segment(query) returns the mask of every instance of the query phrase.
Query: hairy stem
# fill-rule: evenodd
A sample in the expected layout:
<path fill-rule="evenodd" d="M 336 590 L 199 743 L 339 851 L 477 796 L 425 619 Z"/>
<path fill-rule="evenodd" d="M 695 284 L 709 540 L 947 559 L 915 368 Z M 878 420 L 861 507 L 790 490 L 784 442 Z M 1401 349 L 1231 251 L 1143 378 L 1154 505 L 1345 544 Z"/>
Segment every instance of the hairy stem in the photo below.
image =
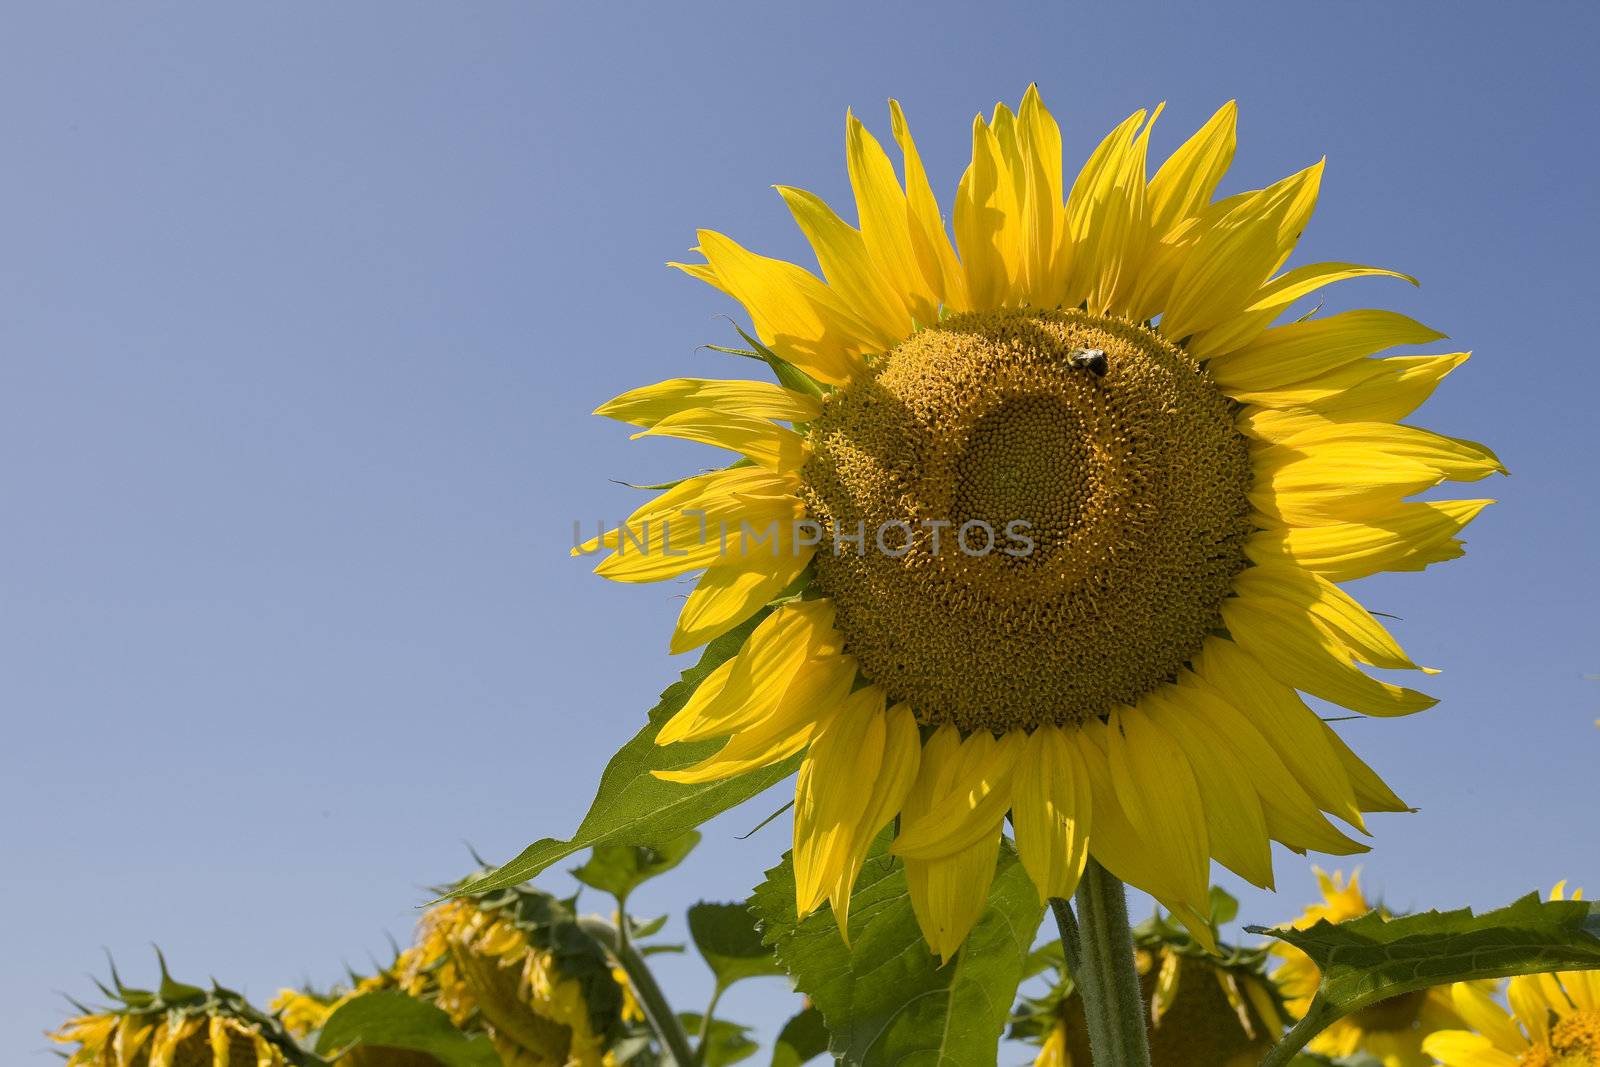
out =
<path fill-rule="evenodd" d="M 1261 1067 L 1283 1067 L 1291 1062 L 1306 1045 L 1338 1017 L 1325 1011 L 1318 1002 L 1314 1002 L 1303 1017 L 1283 1036 L 1262 1061 Z"/>
<path fill-rule="evenodd" d="M 1084 1006 L 1094 1067 L 1150 1067 L 1144 1005 L 1139 986 L 1124 887 L 1091 857 L 1088 861 L 1075 896 L 1077 915 L 1064 899 L 1050 901 L 1060 930 L 1064 957 Z"/>

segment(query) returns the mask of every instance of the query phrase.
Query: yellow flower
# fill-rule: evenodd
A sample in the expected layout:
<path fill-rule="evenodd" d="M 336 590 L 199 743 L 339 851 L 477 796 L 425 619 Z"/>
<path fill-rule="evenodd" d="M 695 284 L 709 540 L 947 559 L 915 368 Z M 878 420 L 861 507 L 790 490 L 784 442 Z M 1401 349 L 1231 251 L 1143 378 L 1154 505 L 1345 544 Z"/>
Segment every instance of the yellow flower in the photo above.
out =
<path fill-rule="evenodd" d="M 612 1062 L 606 1050 L 607 1037 L 579 978 L 566 972 L 556 953 L 533 944 L 515 909 L 521 890 L 509 890 L 494 899 L 511 903 L 483 908 L 483 900 L 453 899 L 431 907 L 422 918 L 416 943 L 397 963 L 399 987 L 412 995 L 432 1000 L 461 1028 L 483 1027 L 507 1067 L 606 1067 Z M 609 970 L 602 962 L 598 975 L 611 982 Z M 620 993 L 608 1013 L 620 1014 Z"/>
<path fill-rule="evenodd" d="M 232 992 L 218 988 L 209 991 L 173 982 L 164 975 L 160 992 L 128 989 L 117 983 L 118 1004 L 74 1017 L 49 1035 L 55 1042 L 78 1046 L 68 1054 L 67 1067 L 259 1067 L 282 1067 L 302 1061 L 288 1035 Z"/>
<path fill-rule="evenodd" d="M 890 104 L 902 173 L 856 117 L 846 119 L 846 155 L 858 226 L 801 189 L 778 189 L 818 257 L 823 275 L 755 254 L 717 231 L 699 231 L 701 262 L 674 265 L 742 302 L 782 385 L 678 378 L 621 395 L 598 410 L 650 434 L 710 443 L 741 455 L 741 463 L 682 481 L 573 552 L 606 552 L 597 574 L 640 583 L 701 572 L 671 641 L 674 652 L 696 648 L 779 602 L 659 733 L 659 744 L 727 739 L 712 757 L 660 777 L 690 783 L 722 779 L 800 755 L 793 860 L 802 915 L 830 900 L 842 932 L 852 883 L 877 832 L 895 819 L 913 903 L 929 945 L 948 959 L 982 912 L 1008 810 L 1022 861 L 1042 897 L 1070 896 L 1089 855 L 1203 932 L 1212 858 L 1258 886 L 1272 886 L 1270 842 L 1343 856 L 1362 851 L 1324 812 L 1364 832 L 1363 813 L 1407 807 L 1302 700 L 1297 690 L 1376 717 L 1411 714 L 1434 700 L 1369 676 L 1360 665 L 1419 670 L 1377 620 L 1334 584 L 1385 570 L 1412 570 L 1461 554 L 1458 532 L 1489 502 L 1407 500 L 1448 480 L 1476 480 L 1503 469 L 1488 448 L 1399 424 L 1467 354 L 1368 358 L 1379 351 L 1443 336 L 1395 312 L 1360 310 L 1272 325 L 1296 302 L 1335 280 L 1398 273 L 1341 262 L 1282 269 L 1318 198 L 1321 162 L 1264 189 L 1212 200 L 1235 146 L 1235 105 L 1227 104 L 1147 180 L 1147 139 L 1156 115 L 1138 110 L 1100 143 L 1073 182 L 1063 178 L 1059 127 L 1031 87 L 1020 105 L 974 121 L 972 159 L 955 196 L 953 244 L 898 104 Z"/>
<path fill-rule="evenodd" d="M 1394 997 L 1335 1022 L 1310 1043 L 1309 1050 L 1332 1057 L 1348 1057 L 1362 1051 L 1388 1067 L 1429 1067 L 1433 1062 L 1424 1049 L 1424 1043 L 1434 1032 L 1462 1025 L 1447 987 L 1437 987 Z M 1317 868 L 1316 872 L 1324 902 L 1309 906 L 1291 925 L 1294 929 L 1306 929 L 1321 920 L 1337 923 L 1363 916 L 1374 909 L 1360 888 L 1359 872 L 1352 872 L 1347 881 L 1340 872 L 1329 874 Z M 1290 1014 L 1297 1018 L 1306 1012 L 1320 982 L 1320 970 L 1300 949 L 1277 941 L 1270 950 L 1283 961 L 1273 973 Z"/>
<path fill-rule="evenodd" d="M 1430 1036 L 1425 1043 L 1426 1051 L 1448 1067 L 1600 1067 L 1600 972 L 1577 971 L 1512 978 L 1505 989 L 1509 1012 L 1479 983 L 1457 983 L 1449 991 L 1465 1029 L 1445 1030 Z M 1550 899 L 1564 900 L 1564 883 L 1556 885 Z M 1581 899 L 1581 891 L 1573 894 L 1571 899 Z"/>
<path fill-rule="evenodd" d="M 1136 932 L 1136 962 L 1143 1002 L 1150 1006 L 1149 1038 L 1152 1067 L 1254 1067 L 1284 1031 L 1284 1021 L 1277 992 L 1262 968 L 1263 953 L 1232 951 L 1226 959 L 1207 954 L 1187 938 L 1176 936 L 1162 923 Z M 1081 997 L 1069 992 L 1054 1008 L 1056 1018 L 1033 1067 L 1090 1067 L 1091 1059 Z"/>

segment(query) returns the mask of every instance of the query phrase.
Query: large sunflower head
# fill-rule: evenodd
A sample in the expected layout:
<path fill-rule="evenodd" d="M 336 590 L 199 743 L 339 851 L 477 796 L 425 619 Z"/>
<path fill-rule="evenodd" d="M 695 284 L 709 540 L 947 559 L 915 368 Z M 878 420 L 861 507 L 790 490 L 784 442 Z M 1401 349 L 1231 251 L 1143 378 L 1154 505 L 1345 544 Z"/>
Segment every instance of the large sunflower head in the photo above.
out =
<path fill-rule="evenodd" d="M 219 986 L 206 989 L 175 981 L 167 974 L 163 960 L 161 985 L 154 991 L 124 986 L 113 970 L 113 988 L 101 987 L 113 1003 L 98 1009 L 85 1008 L 49 1036 L 56 1042 L 77 1046 L 67 1055 L 67 1067 L 242 1067 L 286 1067 L 308 1063 L 308 1058 L 276 1018 L 258 1011 L 239 994 Z"/>
<path fill-rule="evenodd" d="M 397 962 L 399 988 L 412 995 L 433 1001 L 461 1028 L 483 1028 L 508 1067 L 603 1067 L 611 1062 L 606 1051 L 620 1034 L 624 998 L 602 949 L 578 929 L 569 908 L 559 900 L 526 886 L 445 901 L 428 908 L 419 924 L 417 941 Z"/>
<path fill-rule="evenodd" d="M 1375 717 L 1410 714 L 1433 703 L 1422 693 L 1370 677 L 1361 666 L 1419 670 L 1382 626 L 1334 583 L 1386 570 L 1413 570 L 1460 554 L 1459 531 L 1488 501 L 1411 499 L 1449 480 L 1475 480 L 1502 469 L 1487 448 L 1399 423 L 1466 354 L 1375 356 L 1443 336 L 1396 312 L 1356 310 L 1274 324 L 1304 298 L 1334 281 L 1398 272 L 1336 261 L 1283 269 L 1318 197 L 1321 162 L 1268 187 L 1216 198 L 1234 149 L 1235 106 L 1226 105 L 1149 177 L 1146 150 L 1155 114 L 1138 111 L 1104 139 L 1068 183 L 1057 125 L 1034 90 L 974 122 L 972 160 L 955 195 L 952 239 L 898 105 L 890 105 L 900 169 L 856 117 L 847 118 L 846 153 L 857 218 L 854 226 L 804 190 L 779 190 L 816 254 L 822 274 L 753 253 L 716 231 L 699 232 L 700 262 L 675 265 L 742 302 L 752 321 L 749 353 L 773 367 L 778 383 L 677 378 L 622 395 L 598 410 L 652 434 L 705 442 L 740 455 L 735 465 L 681 481 L 574 552 L 605 552 L 597 573 L 627 582 L 700 574 L 671 640 L 674 651 L 693 649 L 758 617 L 735 656 L 718 667 L 659 735 L 660 743 L 727 738 L 715 757 L 664 777 L 691 783 L 727 777 L 801 753 L 794 854 L 801 914 L 830 899 L 843 929 L 850 889 L 871 840 L 895 817 L 913 901 L 931 947 L 948 958 L 979 915 L 1008 811 L 1022 859 L 1042 896 L 1069 896 L 1089 855 L 1202 930 L 1212 858 L 1259 886 L 1272 885 L 1270 842 L 1341 855 L 1363 850 L 1327 817 L 1364 832 L 1363 813 L 1407 807 L 1302 700 L 1302 692 Z"/>
<path fill-rule="evenodd" d="M 1220 952 L 1211 952 L 1159 915 L 1134 928 L 1135 960 L 1141 988 L 1141 1002 L 1149 1006 L 1149 1042 L 1152 1067 L 1249 1067 L 1258 1063 L 1285 1029 L 1281 997 L 1265 970 L 1265 951 L 1219 946 Z M 1092 1061 L 1082 1000 L 1065 974 L 1048 996 L 1027 1003 L 1012 1033 L 1041 1045 L 1033 1067 L 1087 1067 Z"/>
<path fill-rule="evenodd" d="M 1448 989 L 1459 1016 L 1459 1029 L 1448 1029 L 1431 1035 L 1425 1043 L 1426 1051 L 1447 1067 L 1600 1067 L 1600 971 L 1576 971 L 1511 978 L 1504 990 L 1505 1006 L 1481 983 L 1458 983 Z M 1554 887 L 1551 900 L 1565 899 L 1564 883 Z M 1581 899 L 1581 891 L 1573 893 L 1571 899 Z"/>
<path fill-rule="evenodd" d="M 1329 1057 L 1348 1057 L 1362 1052 L 1387 1067 L 1428 1067 L 1434 1062 L 1423 1047 L 1432 1034 L 1463 1025 L 1448 987 L 1435 987 L 1393 997 L 1338 1020 L 1316 1036 L 1308 1048 Z M 1342 872 L 1315 871 L 1324 900 L 1307 907 L 1290 926 L 1301 930 L 1322 921 L 1339 924 L 1376 910 L 1386 917 L 1390 914 L 1382 905 L 1370 903 L 1360 885 L 1359 870 L 1345 877 Z M 1320 982 L 1320 971 L 1310 957 L 1296 947 L 1276 941 L 1269 950 L 1282 961 L 1272 974 L 1290 1014 L 1298 1019 L 1308 1009 Z M 1483 993 L 1483 983 L 1472 983 L 1472 988 Z"/>

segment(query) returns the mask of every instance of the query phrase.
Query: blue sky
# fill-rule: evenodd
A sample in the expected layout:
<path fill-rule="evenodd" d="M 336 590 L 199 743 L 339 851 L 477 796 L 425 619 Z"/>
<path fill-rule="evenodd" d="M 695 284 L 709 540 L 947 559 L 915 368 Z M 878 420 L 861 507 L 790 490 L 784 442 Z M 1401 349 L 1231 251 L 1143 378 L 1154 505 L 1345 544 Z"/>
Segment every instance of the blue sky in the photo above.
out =
<path fill-rule="evenodd" d="M 804 254 L 772 183 L 800 184 L 841 202 L 846 107 L 887 138 L 886 97 L 902 100 L 945 202 L 961 170 L 971 116 L 1037 81 L 1064 128 L 1073 164 L 1130 110 L 1168 100 L 1152 149 L 1163 156 L 1230 96 L 1241 101 L 1241 148 L 1224 192 L 1255 186 L 1328 155 L 1323 197 L 1300 256 L 1393 265 L 1424 283 L 1349 282 L 1329 306 L 1389 306 L 1416 316 L 1477 354 L 1422 412 L 1427 426 L 1492 443 L 1514 473 L 1489 485 L 1502 502 L 1471 528 L 1468 557 L 1439 569 L 1361 583 L 1420 662 L 1438 666 L 1439 708 L 1404 721 L 1350 723 L 1344 733 L 1421 813 L 1380 818 L 1365 877 L 1397 907 L 1495 903 L 1563 877 L 1600 883 L 1592 771 L 1600 757 L 1596 548 L 1594 290 L 1598 242 L 1592 4 L 627 4 L 471 3 L 97 4 L 63 0 L 12 8 L 0 47 L 0 482 L 4 746 L 0 748 L 0 1046 L 21 1062 L 50 1063 L 42 1035 L 110 949 L 129 978 L 154 971 L 147 945 L 159 942 L 181 977 L 213 975 L 264 1000 L 279 984 L 330 980 L 408 935 L 422 887 L 462 872 L 468 843 L 494 858 L 576 823 L 605 761 L 680 668 L 665 652 L 680 589 L 608 585 L 566 557 L 573 518 L 617 517 L 632 497 L 607 479 L 656 482 L 704 458 L 689 446 L 640 442 L 586 412 L 624 388 L 676 374 L 735 375 L 748 369 L 696 346 L 730 339 L 731 302 L 664 267 L 710 225 L 771 254 Z M 640 909 L 678 913 L 695 898 L 739 899 L 785 847 L 786 821 L 737 841 L 780 801 L 762 801 L 711 824 L 698 858 L 641 893 Z M 1311 894 L 1308 862 L 1280 854 L 1280 894 L 1244 893 L 1249 921 L 1286 918 Z M 742 987 L 724 1003 L 733 1017 L 770 1027 L 790 1005 L 775 979 Z M 691 1010 L 706 990 L 696 963 L 666 965 Z"/>

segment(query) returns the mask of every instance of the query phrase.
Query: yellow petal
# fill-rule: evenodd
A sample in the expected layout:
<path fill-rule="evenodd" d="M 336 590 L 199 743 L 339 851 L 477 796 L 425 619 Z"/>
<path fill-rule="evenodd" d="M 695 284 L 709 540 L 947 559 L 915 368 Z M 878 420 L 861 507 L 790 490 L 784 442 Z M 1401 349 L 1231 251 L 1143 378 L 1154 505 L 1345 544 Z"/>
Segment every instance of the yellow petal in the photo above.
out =
<path fill-rule="evenodd" d="M 1439 484 L 1446 476 L 1423 456 L 1386 453 L 1356 441 L 1346 444 L 1325 444 L 1305 451 L 1274 443 L 1254 454 L 1255 483 L 1248 496 L 1258 513 L 1273 522 L 1291 525 L 1316 525 L 1352 521 L 1365 521 L 1372 516 L 1390 512 L 1403 498 Z"/>
<path fill-rule="evenodd" d="M 921 798 L 914 814 L 909 807 L 891 852 L 904 858 L 931 859 L 965 850 L 990 836 L 1000 824 L 1011 805 L 1011 781 L 1025 735 L 1011 732 L 999 739 L 984 731 L 966 738 L 952 761 L 954 768 L 943 792 Z"/>
<path fill-rule="evenodd" d="M 730 502 L 708 501 L 712 506 L 702 511 L 678 511 L 648 525 L 629 522 L 619 534 L 615 552 L 596 566 L 594 573 L 613 580 L 628 582 L 655 582 L 718 564 L 752 558 L 766 547 L 782 552 L 796 552 L 796 526 L 805 514 L 803 504 L 795 497 L 784 495 L 769 497 L 740 497 Z"/>
<path fill-rule="evenodd" d="M 1274 888 L 1270 841 L 1260 800 L 1252 783 L 1252 771 L 1230 747 L 1216 745 L 1214 738 L 1193 720 L 1205 713 L 1205 695 L 1197 690 L 1169 686 L 1145 695 L 1131 715 L 1148 717 L 1183 751 L 1198 786 L 1210 855 L 1250 883 L 1266 889 Z"/>
<path fill-rule="evenodd" d="M 1071 899 L 1086 862 L 1092 829 L 1092 790 L 1087 769 L 1077 747 L 1056 726 L 1040 726 L 1029 736 L 1016 762 L 1012 804 L 1017 852 L 1041 899 Z"/>
<path fill-rule="evenodd" d="M 996 823 L 993 834 L 976 844 L 953 855 L 931 860 L 905 860 L 905 872 L 913 910 L 928 946 L 944 963 L 954 956 L 984 911 L 988 893 L 993 881 L 1000 843 L 1000 825 Z"/>
<path fill-rule="evenodd" d="M 1366 449 L 1371 453 L 1371 462 L 1414 461 L 1436 470 L 1441 479 L 1471 481 L 1496 473 L 1506 473 L 1506 469 L 1492 450 L 1474 442 L 1448 437 L 1415 427 L 1377 422 L 1343 422 L 1321 421 L 1277 443 L 1278 451 L 1271 455 L 1298 453 L 1313 459 L 1321 448 L 1341 450 Z"/>
<path fill-rule="evenodd" d="M 1207 369 L 1222 387 L 1234 395 L 1276 390 L 1329 372 L 1391 347 L 1432 342 L 1445 336 L 1404 315 L 1384 310 L 1360 309 L 1270 328 L 1246 345 L 1208 360 Z"/>
<path fill-rule="evenodd" d="M 1424 1052 L 1440 1061 L 1446 1067 L 1516 1067 L 1520 1061 L 1517 1055 L 1497 1049 L 1489 1039 L 1479 1034 L 1458 1030 L 1444 1030 L 1427 1035 L 1422 1042 Z"/>
<path fill-rule="evenodd" d="M 893 135 L 902 151 L 906 190 L 906 205 L 914 251 L 923 279 L 937 300 L 954 312 L 971 310 L 971 304 L 966 292 L 965 273 L 952 246 L 938 202 L 933 193 L 903 112 L 898 102 L 890 100 Z"/>
<path fill-rule="evenodd" d="M 851 695 L 840 715 L 816 738 L 801 768 L 797 791 L 794 852 L 797 884 L 797 906 L 802 917 L 816 908 L 824 897 L 830 899 L 841 935 L 847 940 L 851 889 L 876 835 L 900 810 L 915 779 L 922 748 L 918 728 L 908 706 L 902 704 L 885 711 L 882 691 L 871 685 Z"/>
<path fill-rule="evenodd" d="M 1145 170 L 1149 127 L 1145 121 L 1148 113 L 1142 109 L 1129 116 L 1096 147 L 1075 180 L 1065 206 L 1067 231 L 1071 246 L 1071 269 L 1063 303 L 1071 305 L 1087 301 L 1088 311 L 1098 313 L 1112 309 L 1119 292 L 1133 284 L 1148 237 Z"/>
<path fill-rule="evenodd" d="M 1294 776 L 1320 808 L 1365 831 L 1364 821 L 1341 754 L 1327 739 L 1327 727 L 1292 688 L 1276 680 L 1260 664 L 1229 639 L 1208 638 L 1194 665 L 1194 673 L 1236 708 L 1266 737 Z"/>
<path fill-rule="evenodd" d="M 1566 1006 L 1553 1004 L 1543 988 L 1538 976 L 1513 977 L 1507 985 L 1506 996 L 1510 1008 L 1525 1028 L 1532 1041 L 1548 1043 L 1550 1036 L 1549 1014 L 1553 1011 L 1564 1011 Z"/>
<path fill-rule="evenodd" d="M 724 779 L 777 763 L 803 750 L 839 711 L 857 674 L 857 663 L 849 656 L 828 656 L 809 660 L 797 670 L 782 696 L 765 718 L 734 732 L 722 750 L 685 770 L 652 771 L 657 778 L 684 784 L 696 784 Z"/>
<path fill-rule="evenodd" d="M 911 221 L 906 196 L 896 178 L 893 166 L 879 143 L 852 114 L 847 114 L 846 158 L 852 189 L 855 195 L 860 227 L 868 254 L 878 274 L 918 323 L 931 324 L 937 320 L 938 296 L 924 278 L 913 242 Z"/>
<path fill-rule="evenodd" d="M 1271 529 L 1257 532 L 1246 544 L 1246 554 L 1255 562 L 1289 561 L 1334 582 L 1344 582 L 1386 570 L 1409 571 L 1462 555 L 1461 543 L 1456 535 L 1492 501 L 1478 500 L 1402 502 L 1367 516 L 1363 522 Z"/>
<path fill-rule="evenodd" d="M 1437 700 L 1419 692 L 1372 679 L 1353 664 L 1350 652 L 1307 618 L 1295 618 L 1285 613 L 1265 610 L 1258 598 L 1234 597 L 1223 602 L 1222 617 L 1233 639 L 1280 681 L 1302 691 L 1362 713 L 1377 716 L 1407 715 L 1431 707 Z"/>
<path fill-rule="evenodd" d="M 1255 339 L 1294 302 L 1329 284 L 1357 277 L 1395 277 L 1417 285 L 1415 278 L 1395 271 L 1341 262 L 1323 262 L 1303 266 L 1286 272 L 1261 287 L 1250 304 L 1239 313 L 1190 338 L 1186 346 L 1188 352 L 1197 359 L 1208 360 L 1239 348 Z"/>
<path fill-rule="evenodd" d="M 615 550 L 625 541 L 631 546 L 639 540 L 638 533 L 648 526 L 653 526 L 678 514 L 706 512 L 708 522 L 716 522 L 719 517 L 735 516 L 744 509 L 744 502 L 752 498 L 773 497 L 797 491 L 800 483 L 795 474 L 779 474 L 753 467 L 728 468 L 685 479 L 634 510 L 623 525 L 632 528 L 636 536 L 627 539 L 619 529 L 610 529 L 572 549 L 571 555 L 576 556 L 592 553 L 602 547 Z"/>
<path fill-rule="evenodd" d="M 1366 851 L 1366 847 L 1346 837 L 1327 822 L 1316 803 L 1283 760 L 1279 749 L 1243 710 L 1196 675 L 1186 672 L 1179 677 L 1179 688 L 1186 693 L 1187 713 L 1182 723 L 1168 727 L 1193 752 L 1215 751 L 1229 754 L 1222 760 L 1237 770 L 1259 798 L 1268 835 L 1295 850 L 1313 849 L 1342 856 Z M 1325 743 L 1320 744 L 1335 773 L 1343 774 L 1335 756 Z"/>
<path fill-rule="evenodd" d="M 875 350 L 869 327 L 859 321 L 827 286 L 799 266 L 751 253 L 726 236 L 710 231 L 699 231 L 700 248 L 715 271 L 722 288 L 747 308 L 759 337 L 781 357 L 820 381 L 836 384 L 846 383 L 863 370 L 862 356 Z"/>
<path fill-rule="evenodd" d="M 1407 812 L 1415 810 L 1396 795 L 1375 771 L 1357 756 L 1328 723 L 1321 723 L 1325 738 L 1338 754 L 1348 776 L 1361 810 L 1365 812 Z"/>
<path fill-rule="evenodd" d="M 1177 342 L 1224 322 L 1252 305 L 1258 292 L 1289 251 L 1308 220 L 1319 188 L 1323 165 L 1319 163 L 1247 197 L 1211 224 L 1195 243 L 1174 282 L 1172 296 L 1162 314 L 1160 331 Z"/>
<path fill-rule="evenodd" d="M 1004 162 L 1002 150 L 996 135 L 979 114 L 974 120 L 972 135 L 972 160 L 960 182 L 955 202 L 954 221 L 956 243 L 964 269 L 966 289 L 971 306 L 977 311 L 1000 307 L 1010 299 L 1019 271 L 1021 253 L 1020 232 L 1015 186 Z"/>
<path fill-rule="evenodd" d="M 1063 733 L 1076 747 L 1087 771 L 1093 796 L 1094 824 L 1090 847 L 1091 855 L 1122 882 L 1151 894 L 1165 909 L 1180 919 L 1198 941 L 1210 951 L 1217 949 L 1209 922 L 1209 894 L 1184 899 L 1186 879 L 1132 825 L 1122 807 L 1114 783 L 1114 773 L 1109 760 L 1109 730 L 1105 723 L 1093 718 Z"/>
<path fill-rule="evenodd" d="M 1418 669 L 1383 626 L 1360 604 L 1326 579 L 1290 564 L 1266 563 L 1245 569 L 1235 581 L 1234 590 L 1238 596 L 1252 598 L 1266 610 L 1289 618 L 1292 625 L 1307 618 L 1359 661 L 1375 667 L 1395 669 Z"/>
<path fill-rule="evenodd" d="M 1271 393 L 1239 394 L 1235 398 L 1245 403 L 1309 412 L 1340 422 L 1394 422 L 1406 417 L 1428 399 L 1441 381 L 1470 357 L 1468 352 L 1437 355 L 1368 359 Z"/>
<path fill-rule="evenodd" d="M 1062 137 L 1055 119 L 1042 102 L 1036 85 L 1029 85 L 1017 114 L 1016 133 L 1022 169 L 1022 195 L 1020 205 L 1024 220 L 1022 269 L 1024 299 L 1038 306 L 1054 306 L 1063 287 L 1068 266 L 1068 252 L 1063 198 Z"/>
<path fill-rule="evenodd" d="M 816 548 L 791 543 L 772 546 L 753 553 L 749 559 L 717 564 L 707 569 L 684 604 L 671 640 L 670 652 L 677 654 L 700 646 L 727 632 L 749 617 L 791 584 L 810 563 Z"/>
<path fill-rule="evenodd" d="M 1489 993 L 1476 982 L 1459 982 L 1450 987 L 1452 1005 L 1457 1013 L 1469 1026 L 1491 1042 L 1497 1049 L 1510 1054 L 1515 1054 L 1526 1047 L 1525 1039 L 1512 1018 Z"/>
<path fill-rule="evenodd" d="M 722 736 L 770 717 L 798 671 L 808 659 L 839 652 L 840 638 L 833 626 L 834 614 L 833 603 L 825 598 L 787 603 L 776 609 L 754 629 L 737 655 L 719 666 L 701 682 L 682 708 L 662 727 L 655 743 L 662 745 Z"/>
<path fill-rule="evenodd" d="M 912 331 L 912 319 L 904 301 L 887 279 L 880 275 L 878 266 L 871 257 L 862 233 L 838 217 L 821 199 L 805 190 L 786 186 L 777 186 L 797 224 L 812 246 L 830 288 L 858 319 L 870 327 L 876 344 L 883 349 L 891 348 Z"/>
<path fill-rule="evenodd" d="M 766 382 L 677 378 L 627 392 L 596 409 L 595 414 L 644 427 L 653 426 L 663 418 L 692 409 L 703 409 L 761 419 L 808 423 L 820 414 L 821 404 L 819 399 Z"/>
<path fill-rule="evenodd" d="M 1189 761 L 1167 731 L 1137 709 L 1114 711 L 1106 732 L 1110 768 L 1116 796 L 1132 828 L 1169 870 L 1177 900 L 1192 904 L 1208 899 L 1210 847 L 1201 794 Z"/>
<path fill-rule="evenodd" d="M 1150 182 L 1148 192 L 1149 221 L 1152 233 L 1159 235 L 1167 232 L 1184 219 L 1199 214 L 1209 203 L 1232 160 L 1236 145 L 1237 104 L 1231 100 L 1224 105 L 1162 165 Z"/>
<path fill-rule="evenodd" d="M 810 453 L 805 437 L 793 430 L 758 417 L 728 412 L 719 412 L 703 408 L 691 408 L 663 417 L 648 428 L 633 435 L 635 439 L 647 436 L 669 436 L 711 445 L 739 452 L 760 466 L 778 473 L 799 470 Z"/>

